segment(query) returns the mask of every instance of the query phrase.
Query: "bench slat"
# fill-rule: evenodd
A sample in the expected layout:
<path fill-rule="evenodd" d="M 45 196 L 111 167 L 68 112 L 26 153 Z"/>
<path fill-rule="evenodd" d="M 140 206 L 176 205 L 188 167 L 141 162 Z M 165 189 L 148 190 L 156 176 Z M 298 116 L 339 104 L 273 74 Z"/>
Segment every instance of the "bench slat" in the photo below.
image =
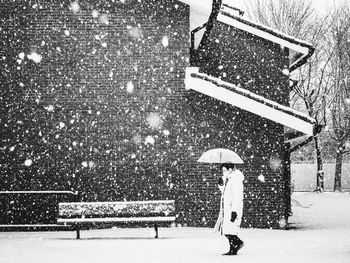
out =
<path fill-rule="evenodd" d="M 60 202 L 60 204 L 65 205 L 83 205 L 81 204 L 88 205 L 107 205 L 112 203 L 115 204 L 123 204 L 127 205 L 138 204 L 174 204 L 175 202 L 175 200 L 148 200 L 144 201 L 108 201 L 90 202 Z"/>
<path fill-rule="evenodd" d="M 175 221 L 175 216 L 171 216 L 173 217 L 138 217 L 118 218 L 69 218 L 65 219 L 59 218 L 56 222 L 60 224 L 69 223 L 80 223 L 101 222 L 171 222 Z"/>

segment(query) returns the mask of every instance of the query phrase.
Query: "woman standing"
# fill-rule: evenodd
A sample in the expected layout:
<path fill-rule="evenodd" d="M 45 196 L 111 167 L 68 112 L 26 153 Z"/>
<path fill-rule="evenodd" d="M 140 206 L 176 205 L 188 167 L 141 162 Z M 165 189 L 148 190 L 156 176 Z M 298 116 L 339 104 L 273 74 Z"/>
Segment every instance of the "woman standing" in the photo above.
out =
<path fill-rule="evenodd" d="M 244 242 L 238 237 L 242 216 L 243 210 L 243 183 L 244 177 L 243 173 L 236 169 L 234 164 L 230 163 L 226 163 L 222 165 L 223 176 L 219 180 L 218 184 L 221 191 L 220 213 L 216 224 L 215 229 L 227 237 L 230 247 L 229 251 L 222 255 L 237 255 L 238 250 L 239 250 L 244 246 Z"/>

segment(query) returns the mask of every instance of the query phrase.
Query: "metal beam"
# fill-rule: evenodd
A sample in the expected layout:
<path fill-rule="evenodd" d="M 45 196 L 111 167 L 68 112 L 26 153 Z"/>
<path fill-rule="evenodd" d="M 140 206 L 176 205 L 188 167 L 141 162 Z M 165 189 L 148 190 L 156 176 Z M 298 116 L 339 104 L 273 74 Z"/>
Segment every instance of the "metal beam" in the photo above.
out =
<path fill-rule="evenodd" d="M 191 76 L 191 69 L 187 71 L 186 82 L 186 89 L 191 89 L 234 106 L 268 119 L 284 125 L 311 136 L 314 134 L 314 124 L 289 113 L 269 106 L 264 103 L 255 100 L 226 88 L 221 85 L 219 86 L 212 82 L 204 80 L 200 78 L 196 78 Z M 280 105 L 280 107 L 286 108 L 286 106 Z M 227 85 L 232 85 L 234 84 L 227 83 Z M 291 109 L 291 111 L 296 112 L 296 111 Z M 274 105 L 278 105 L 276 102 Z"/>

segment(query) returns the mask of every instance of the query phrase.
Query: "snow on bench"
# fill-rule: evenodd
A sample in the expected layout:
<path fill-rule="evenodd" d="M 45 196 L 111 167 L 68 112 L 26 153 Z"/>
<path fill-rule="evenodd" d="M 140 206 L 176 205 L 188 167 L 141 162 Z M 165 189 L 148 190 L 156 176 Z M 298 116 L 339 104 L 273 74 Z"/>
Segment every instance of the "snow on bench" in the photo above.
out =
<path fill-rule="evenodd" d="M 154 224 L 155 232 L 155 238 L 158 238 L 158 227 L 159 223 L 171 223 L 175 221 L 175 200 L 154 200 L 152 201 L 134 201 L 112 202 L 71 202 L 59 203 L 59 213 L 57 221 L 58 224 L 69 225 L 73 226 L 77 233 L 77 239 L 80 239 L 80 226 L 85 224 L 94 223 L 92 224 L 107 223 L 115 225 L 122 223 L 135 222 L 150 222 Z"/>

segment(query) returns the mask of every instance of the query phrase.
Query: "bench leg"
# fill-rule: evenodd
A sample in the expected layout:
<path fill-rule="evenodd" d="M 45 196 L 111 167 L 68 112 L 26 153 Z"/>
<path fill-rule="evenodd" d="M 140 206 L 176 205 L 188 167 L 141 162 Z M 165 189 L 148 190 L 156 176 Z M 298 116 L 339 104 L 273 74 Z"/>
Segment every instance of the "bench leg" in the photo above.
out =
<path fill-rule="evenodd" d="M 76 234 L 76 239 L 80 239 L 80 230 L 78 226 L 78 225 L 75 226 Z"/>
<path fill-rule="evenodd" d="M 154 225 L 155 231 L 155 238 L 158 238 L 158 225 L 156 224 Z"/>

